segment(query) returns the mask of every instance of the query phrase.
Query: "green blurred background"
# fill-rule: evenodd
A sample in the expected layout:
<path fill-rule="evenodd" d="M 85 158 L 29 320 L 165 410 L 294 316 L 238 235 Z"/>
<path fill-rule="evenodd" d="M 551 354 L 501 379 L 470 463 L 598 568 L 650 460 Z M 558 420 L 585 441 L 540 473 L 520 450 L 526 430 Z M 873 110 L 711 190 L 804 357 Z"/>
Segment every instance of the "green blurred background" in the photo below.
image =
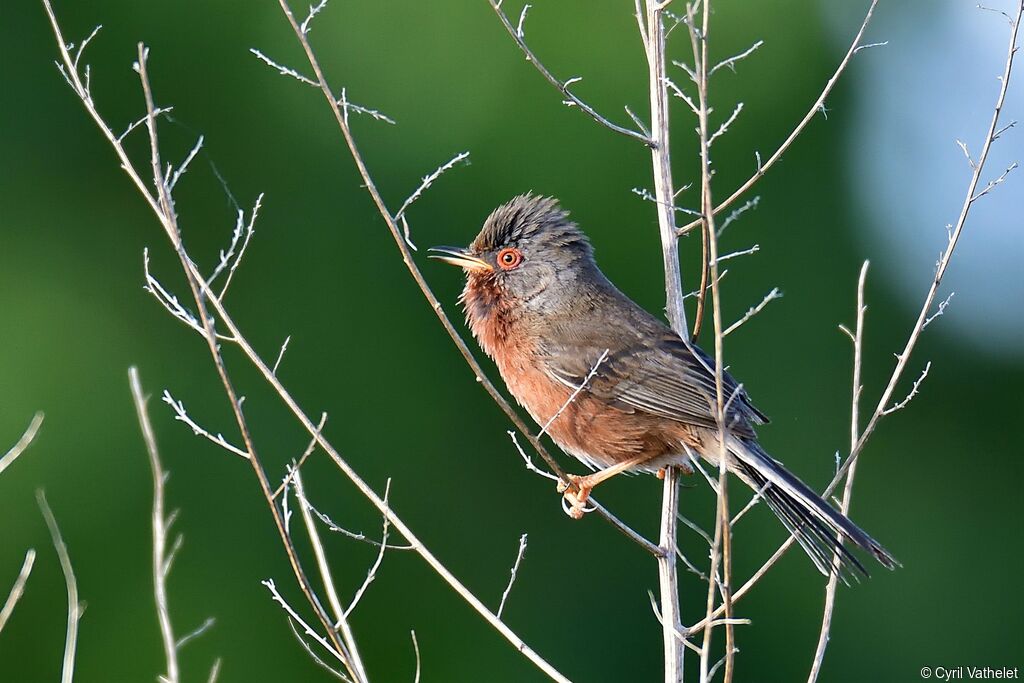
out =
<path fill-rule="evenodd" d="M 95 100 L 108 120 L 121 127 L 141 115 L 142 99 L 131 65 L 140 39 L 151 47 L 150 69 L 159 105 L 174 105 L 174 123 L 161 123 L 166 160 L 180 159 L 201 132 L 208 144 L 177 192 L 187 246 L 209 268 L 228 239 L 235 215 L 210 162 L 243 206 L 267 192 L 256 235 L 228 300 L 236 319 L 267 359 L 291 336 L 280 375 L 309 413 L 329 412 L 329 438 L 377 491 L 392 477 L 392 506 L 479 596 L 496 608 L 522 532 L 530 544 L 506 612 L 507 620 L 527 641 L 576 681 L 655 681 L 660 677 L 660 631 L 647 600 L 658 579 L 652 560 L 596 517 L 574 523 L 563 514 L 551 485 L 526 471 L 506 435 L 509 423 L 476 383 L 412 282 L 360 182 L 320 94 L 273 73 L 247 52 L 251 46 L 303 71 L 301 54 L 276 2 L 103 1 L 57 4 L 67 36 L 79 39 L 99 23 L 105 26 L 88 52 Z M 150 475 L 128 389 L 127 367 L 139 366 L 170 480 L 168 497 L 186 539 L 169 584 L 173 621 L 182 635 L 212 615 L 217 625 L 182 651 L 183 680 L 203 680 L 213 659 L 223 658 L 221 681 L 330 680 L 299 647 L 259 580 L 272 577 L 297 607 L 302 603 L 249 467 L 176 423 L 158 395 L 167 388 L 206 426 L 238 440 L 203 341 L 168 316 L 142 288 L 142 249 L 150 246 L 156 276 L 183 296 L 186 292 L 165 237 L 53 64 L 56 48 L 40 5 L 19 0 L 0 10 L 3 105 L 0 109 L 0 451 L 16 440 L 36 409 L 47 413 L 39 440 L 0 479 L 0 593 L 5 595 L 29 546 L 40 553 L 24 597 L 0 637 L 0 681 L 26 683 L 59 677 L 66 601 L 60 569 L 33 495 L 45 488 L 70 550 L 86 607 L 77 656 L 77 681 L 151 681 L 164 670 L 150 581 Z M 334 2 L 316 21 L 311 36 L 331 81 L 357 103 L 382 109 L 398 126 L 355 118 L 354 129 L 385 199 L 395 208 L 427 172 L 459 151 L 470 150 L 472 163 L 445 175 L 408 214 L 417 245 L 468 243 L 491 208 L 527 189 L 557 196 L 592 237 L 603 270 L 652 312 L 664 307 L 655 211 L 629 189 L 651 186 L 649 154 L 564 106 L 508 39 L 486 2 Z M 1023 356 L 968 350 L 943 319 L 927 331 L 908 372 L 934 362 L 921 394 L 905 411 L 884 421 L 862 458 L 852 516 L 901 559 L 905 568 L 842 590 L 823 678 L 833 681 L 914 681 L 921 666 L 1020 666 L 1022 659 L 1020 480 Z M 774 423 L 761 431 L 766 447 L 814 486 L 824 485 L 848 439 L 850 348 L 835 325 L 853 320 L 856 275 L 862 259 L 879 257 L 868 283 L 865 411 L 874 405 L 916 313 L 885 284 L 905 277 L 922 296 L 930 278 L 929 266 L 905 270 L 863 235 L 865 222 L 845 159 L 854 105 L 871 107 L 870 89 L 856 90 L 843 81 L 819 118 L 757 189 L 761 205 L 724 234 L 727 252 L 760 243 L 760 253 L 731 262 L 723 285 L 725 318 L 734 320 L 775 285 L 786 295 L 727 342 L 728 364 Z M 729 135 L 716 144 L 716 193 L 724 197 L 753 171 L 753 150 L 773 151 L 812 102 L 856 29 L 857 16 L 828 31 L 827 6 L 810 0 L 715 3 L 713 55 L 724 57 L 766 38 L 759 54 L 713 81 L 715 103 L 725 113 L 742 97 L 747 106 Z M 468 608 L 413 554 L 394 552 L 355 615 L 355 629 L 373 681 L 411 681 L 415 667 L 409 630 L 417 631 L 425 681 L 534 681 L 543 677 Z M 622 104 L 646 112 L 645 67 L 629 2 L 538 2 L 526 23 L 531 44 L 557 74 L 586 76 L 575 91 L 613 119 L 625 123 Z M 739 628 L 738 681 L 804 680 L 818 632 L 824 581 L 800 552 L 791 552 L 737 608 L 754 625 Z M 273 480 L 304 447 L 302 431 L 236 351 L 226 352 Z M 331 518 L 353 529 L 376 534 L 380 522 L 350 484 L 318 454 L 305 469 L 310 496 Z M 620 478 L 602 490 L 602 500 L 650 538 L 656 535 L 661 485 L 651 477 Z M 746 577 L 785 537 L 781 527 L 762 507 L 736 528 L 736 577 Z M 327 545 L 344 596 L 358 587 L 374 552 L 368 545 L 332 536 Z M 673 126 L 676 183 L 692 182 L 697 166 L 692 120 L 677 106 Z M 456 320 L 459 275 L 418 253 L 425 274 Z M 859 56 L 850 71 L 856 80 L 868 60 L 898 59 L 899 25 L 888 29 L 885 3 L 869 36 L 897 43 Z M 709 529 L 714 501 L 700 480 L 683 492 L 683 511 Z M 699 619 L 706 591 L 687 574 L 681 596 L 687 623 Z M 689 283 L 700 246 L 692 237 L 681 244 Z M 673 58 L 685 58 L 688 43 L 680 31 L 669 42 Z M 699 560 L 701 539 L 684 531 L 684 550 Z M 964 240 L 985 240 L 982 226 L 970 224 Z M 990 45 L 996 61 L 1004 52 L 1002 37 Z"/>

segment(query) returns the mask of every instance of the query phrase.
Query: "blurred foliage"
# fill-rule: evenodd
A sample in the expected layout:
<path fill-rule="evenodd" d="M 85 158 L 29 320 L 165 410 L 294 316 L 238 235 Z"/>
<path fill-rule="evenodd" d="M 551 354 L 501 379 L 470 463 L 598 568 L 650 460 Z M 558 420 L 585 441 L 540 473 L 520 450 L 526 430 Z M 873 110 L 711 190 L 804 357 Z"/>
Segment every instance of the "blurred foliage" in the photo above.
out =
<path fill-rule="evenodd" d="M 479 388 L 417 291 L 362 187 L 320 94 L 259 64 L 250 46 L 302 71 L 303 59 L 276 2 L 97 0 L 56 6 L 69 37 L 105 25 L 88 52 L 95 98 L 107 119 L 122 127 L 140 115 L 143 100 L 131 68 L 137 40 L 147 43 L 157 103 L 174 106 L 173 123 L 161 124 L 166 160 L 181 159 L 201 131 L 208 144 L 179 188 L 178 204 L 189 250 L 210 268 L 229 237 L 235 211 L 213 168 L 244 207 L 267 192 L 256 235 L 228 301 L 244 331 L 268 359 L 292 335 L 280 374 L 309 413 L 329 412 L 328 437 L 378 491 L 392 477 L 392 505 L 469 586 L 496 608 L 523 531 L 530 545 L 505 614 L 513 628 L 561 669 L 580 681 L 654 681 L 660 673 L 660 634 L 645 593 L 658 585 L 654 562 L 599 520 L 569 521 L 549 483 L 525 471 L 506 434 L 507 421 Z M 192 435 L 157 399 L 168 388 L 205 426 L 233 437 L 231 416 L 202 341 L 172 319 L 142 290 L 142 249 L 150 246 L 156 276 L 185 294 L 165 237 L 53 65 L 56 49 L 40 5 L 5 3 L 0 24 L 3 91 L 0 179 L 0 451 L 15 441 L 37 408 L 48 415 L 37 443 L 0 480 L 0 593 L 5 595 L 29 546 L 40 553 L 25 595 L 0 638 L 0 681 L 54 681 L 63 645 L 65 598 L 59 567 L 33 496 L 44 487 L 66 537 L 84 600 L 77 681 L 152 681 L 164 666 L 150 584 L 149 473 L 128 390 L 127 367 L 139 365 L 170 479 L 168 506 L 182 510 L 177 526 L 186 539 L 169 584 L 173 621 L 182 635 L 213 615 L 217 626 L 183 651 L 184 680 L 203 680 L 214 657 L 223 657 L 222 681 L 327 680 L 297 644 L 259 580 L 272 576 L 297 606 L 301 603 L 253 477 L 245 464 Z M 311 36 L 332 82 L 357 103 L 382 109 L 397 126 L 357 118 L 354 129 L 376 180 L 394 208 L 426 173 L 457 152 L 470 150 L 472 164 L 447 173 L 408 214 L 417 245 L 468 242 L 491 208 L 526 189 L 558 196 L 592 237 L 604 272 L 650 310 L 662 310 L 663 294 L 654 210 L 629 190 L 651 185 L 646 150 L 564 106 L 507 38 L 486 2 L 335 2 L 315 22 Z M 1021 422 L 1023 367 L 962 354 L 939 320 L 926 334 L 910 372 L 935 361 L 921 396 L 880 428 L 862 461 L 852 516 L 898 555 L 905 568 L 842 591 L 824 675 L 830 681 L 914 681 L 922 665 L 1020 665 L 1022 610 L 1015 579 L 1024 569 L 1019 519 L 1021 446 L 1007 425 Z M 835 324 L 853 320 L 856 271 L 870 253 L 855 236 L 864 218 L 850 201 L 840 144 L 848 128 L 849 93 L 840 84 L 828 108 L 758 188 L 762 204 L 725 233 L 724 251 L 760 243 L 760 253 L 731 262 L 723 286 L 726 317 L 734 320 L 774 285 L 786 293 L 726 345 L 731 368 L 775 422 L 761 431 L 767 447 L 813 485 L 825 483 L 848 439 L 850 348 Z M 716 192 L 722 197 L 754 171 L 754 150 L 769 154 L 809 106 L 845 47 L 827 44 L 818 5 L 810 0 L 716 4 L 712 52 L 721 59 L 766 38 L 756 56 L 715 79 L 712 94 L 721 113 L 743 98 L 745 111 L 716 149 Z M 412 554 L 394 552 L 356 613 L 355 628 L 374 681 L 411 681 L 415 663 L 408 631 L 417 630 L 426 681 L 528 681 L 542 678 Z M 556 74 L 585 76 L 575 91 L 615 121 L 626 122 L 623 104 L 645 111 L 645 69 L 629 2 L 537 2 L 526 23 L 530 44 Z M 794 551 L 737 608 L 754 626 L 739 628 L 739 680 L 794 681 L 806 675 L 819 626 L 824 582 L 806 559 Z M 236 351 L 227 355 L 272 477 L 305 447 L 302 431 Z M 865 409 L 872 407 L 914 316 L 873 284 L 869 275 Z M 311 497 L 339 523 L 371 534 L 380 521 L 324 457 L 312 458 L 306 478 Z M 651 477 L 634 477 L 608 484 L 601 499 L 648 536 L 656 533 L 661 486 Z M 747 576 L 784 537 L 780 525 L 759 509 L 736 530 L 736 577 Z M 370 546 L 331 537 L 328 548 L 344 595 L 357 588 L 374 553 Z M 692 182 L 697 163 L 692 119 L 678 106 L 672 128 L 677 183 Z M 423 261 L 424 271 L 454 318 L 461 282 L 453 270 Z M 710 528 L 714 504 L 701 481 L 683 495 L 683 511 Z M 689 622 L 700 618 L 705 589 L 687 574 L 681 600 Z M 690 281 L 700 245 L 690 237 L 681 243 Z M 704 552 L 699 537 L 683 535 L 684 548 L 698 561 Z M 685 58 L 688 45 L 679 32 L 669 45 L 674 58 Z M 930 273 L 909 272 L 925 291 Z"/>

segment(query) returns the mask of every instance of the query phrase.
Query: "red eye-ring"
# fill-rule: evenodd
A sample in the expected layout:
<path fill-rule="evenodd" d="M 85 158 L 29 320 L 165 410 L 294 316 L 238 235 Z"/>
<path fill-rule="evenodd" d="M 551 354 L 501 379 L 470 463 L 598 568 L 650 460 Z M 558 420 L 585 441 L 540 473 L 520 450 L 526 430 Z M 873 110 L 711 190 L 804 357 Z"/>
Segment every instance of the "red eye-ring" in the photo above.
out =
<path fill-rule="evenodd" d="M 518 249 L 509 247 L 501 250 L 497 255 L 496 259 L 499 266 L 506 270 L 510 270 L 516 267 L 522 262 L 523 258 L 521 253 Z"/>

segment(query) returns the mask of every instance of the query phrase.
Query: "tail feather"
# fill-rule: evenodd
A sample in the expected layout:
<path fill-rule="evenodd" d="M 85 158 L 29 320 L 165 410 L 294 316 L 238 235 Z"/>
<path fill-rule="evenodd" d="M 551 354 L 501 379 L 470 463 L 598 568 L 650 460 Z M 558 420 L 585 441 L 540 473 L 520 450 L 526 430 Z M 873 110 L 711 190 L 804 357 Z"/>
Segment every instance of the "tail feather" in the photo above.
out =
<path fill-rule="evenodd" d="M 817 568 L 826 576 L 834 571 L 845 581 L 847 573 L 856 576 L 853 569 L 867 576 L 867 570 L 839 539 L 848 540 L 869 553 L 886 568 L 893 569 L 899 564 L 888 551 L 846 517 L 826 503 L 821 497 L 771 457 L 755 442 L 730 437 L 728 441 L 729 452 L 736 458 L 736 472 L 757 490 L 765 489 L 763 496 L 768 505 L 795 537 Z"/>

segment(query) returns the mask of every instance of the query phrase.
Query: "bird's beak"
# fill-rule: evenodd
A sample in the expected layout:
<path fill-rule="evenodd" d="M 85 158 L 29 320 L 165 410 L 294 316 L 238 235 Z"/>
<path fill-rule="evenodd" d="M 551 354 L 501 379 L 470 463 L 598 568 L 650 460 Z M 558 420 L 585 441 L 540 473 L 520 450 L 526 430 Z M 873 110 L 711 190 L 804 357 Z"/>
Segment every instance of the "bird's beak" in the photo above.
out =
<path fill-rule="evenodd" d="M 467 270 L 484 270 L 488 271 L 492 270 L 492 266 L 485 261 L 473 255 L 463 248 L 447 246 L 438 246 L 428 249 L 430 258 L 438 259 L 450 264 L 458 266 Z"/>

